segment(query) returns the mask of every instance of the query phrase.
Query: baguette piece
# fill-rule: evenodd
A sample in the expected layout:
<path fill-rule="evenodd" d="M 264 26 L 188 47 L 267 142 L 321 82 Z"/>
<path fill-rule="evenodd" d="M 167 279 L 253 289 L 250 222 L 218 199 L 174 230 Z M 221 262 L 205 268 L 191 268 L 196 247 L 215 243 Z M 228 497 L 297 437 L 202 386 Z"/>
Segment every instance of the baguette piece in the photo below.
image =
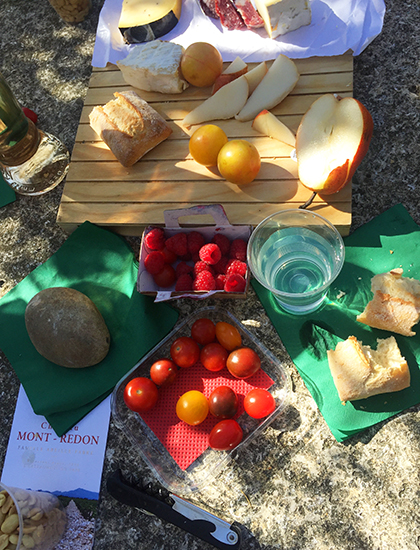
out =
<path fill-rule="evenodd" d="M 373 350 L 370 346 L 364 345 L 351 335 L 347 340 L 338 343 L 335 349 L 327 352 L 329 367 L 341 401 L 343 402 L 363 399 L 374 395 L 393 392 L 402 390 L 410 386 L 410 373 L 407 362 L 402 356 L 395 338 L 391 336 L 386 339 L 378 339 L 377 349 Z"/>
<path fill-rule="evenodd" d="M 165 120 L 145 101 L 132 91 L 114 92 L 115 99 L 110 101 L 103 106 L 95 106 L 89 116 L 90 125 L 106 144 L 121 164 L 126 167 L 132 166 L 144 155 L 163 141 L 171 134 L 172 130 Z"/>
<path fill-rule="evenodd" d="M 412 327 L 420 321 L 420 282 L 412 278 L 402 277 L 403 270 L 399 267 L 386 273 L 375 275 L 371 281 L 371 289 L 374 294 L 373 298 L 367 305 L 365 309 L 356 319 L 360 322 L 372 327 L 390 331 L 407 336 L 414 336 L 415 332 L 412 331 Z"/>

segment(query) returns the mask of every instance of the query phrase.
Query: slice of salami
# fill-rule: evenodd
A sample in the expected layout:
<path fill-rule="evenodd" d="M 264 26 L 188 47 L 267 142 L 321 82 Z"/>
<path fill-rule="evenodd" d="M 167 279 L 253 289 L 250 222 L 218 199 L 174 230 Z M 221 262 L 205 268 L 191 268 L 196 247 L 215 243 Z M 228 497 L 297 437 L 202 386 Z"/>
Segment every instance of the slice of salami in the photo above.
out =
<path fill-rule="evenodd" d="M 242 29 L 247 28 L 240 14 L 233 4 L 231 0 L 215 0 L 215 6 L 216 12 L 220 18 L 221 24 L 229 30 Z"/>
<path fill-rule="evenodd" d="M 257 11 L 250 0 L 234 0 L 234 4 L 237 9 L 242 17 L 243 20 L 247 27 L 251 29 L 255 28 L 259 28 L 264 26 L 264 22 L 262 18 Z"/>
<path fill-rule="evenodd" d="M 207 16 L 215 19 L 219 19 L 219 16 L 216 11 L 215 4 L 215 0 L 199 0 L 200 5 L 203 12 Z"/>

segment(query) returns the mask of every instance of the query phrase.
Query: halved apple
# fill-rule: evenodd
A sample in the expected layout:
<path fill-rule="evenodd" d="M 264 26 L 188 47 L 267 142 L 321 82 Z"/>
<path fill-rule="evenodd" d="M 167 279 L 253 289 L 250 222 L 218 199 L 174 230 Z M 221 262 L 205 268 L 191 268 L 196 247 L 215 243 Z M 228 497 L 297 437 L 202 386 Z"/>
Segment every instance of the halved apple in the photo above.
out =
<path fill-rule="evenodd" d="M 213 95 L 212 95 L 185 116 L 183 124 L 188 127 L 195 124 L 220 119 L 228 119 L 233 117 L 240 111 L 247 101 L 249 90 L 248 82 L 243 75 L 222 87 Z"/>
<path fill-rule="evenodd" d="M 265 109 L 256 116 L 252 124 L 253 129 L 262 134 L 268 136 L 291 146 L 295 147 L 296 138 L 294 133 L 272 113 Z"/>
<path fill-rule="evenodd" d="M 339 98 L 331 94 L 325 94 L 316 100 L 303 117 L 299 126 L 296 137 L 296 149 L 298 168 L 298 176 L 303 185 L 316 193 L 327 195 L 337 192 L 345 186 L 351 179 L 368 150 L 373 131 L 373 121 L 368 109 L 357 100 L 351 97 Z"/>
<path fill-rule="evenodd" d="M 230 63 L 228 67 L 217 77 L 212 89 L 212 94 L 213 94 L 225 85 L 248 72 L 248 66 L 238 55 L 234 61 Z"/>

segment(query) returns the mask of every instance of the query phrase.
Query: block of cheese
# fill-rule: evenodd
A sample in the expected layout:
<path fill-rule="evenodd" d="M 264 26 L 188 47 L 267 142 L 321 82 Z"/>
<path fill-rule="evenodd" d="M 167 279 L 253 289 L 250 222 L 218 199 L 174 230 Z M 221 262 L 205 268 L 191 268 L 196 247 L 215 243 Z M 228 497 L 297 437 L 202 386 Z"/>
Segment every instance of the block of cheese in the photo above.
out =
<path fill-rule="evenodd" d="M 125 42 L 132 44 L 152 41 L 170 32 L 177 24 L 181 16 L 182 0 L 123 0 L 118 27 L 123 36 Z"/>
<path fill-rule="evenodd" d="M 264 21 L 264 26 L 270 38 L 275 38 L 297 29 L 303 26 L 311 24 L 312 15 L 309 0 L 255 0 L 255 4 L 258 11 Z"/>
<path fill-rule="evenodd" d="M 119 162 L 124 166 L 128 167 L 134 164 L 149 151 L 168 138 L 172 130 L 163 117 L 133 91 L 114 92 L 115 99 L 110 101 L 103 106 L 95 106 L 89 115 L 90 125 L 94 130 L 108 146 Z"/>
<path fill-rule="evenodd" d="M 182 78 L 180 67 L 180 62 L 184 50 L 182 46 L 169 42 L 157 40 L 144 45 L 134 46 L 125 59 L 116 62 L 121 71 L 126 82 L 132 86 L 147 91 L 153 91 L 163 93 L 180 93 L 190 85 Z"/>

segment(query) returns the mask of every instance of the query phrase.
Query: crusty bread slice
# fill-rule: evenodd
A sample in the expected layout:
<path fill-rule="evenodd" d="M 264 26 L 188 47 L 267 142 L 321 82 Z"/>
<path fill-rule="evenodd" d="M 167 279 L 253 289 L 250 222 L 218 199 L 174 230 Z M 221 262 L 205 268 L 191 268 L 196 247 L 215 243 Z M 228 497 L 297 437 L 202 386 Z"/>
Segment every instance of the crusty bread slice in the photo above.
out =
<path fill-rule="evenodd" d="M 102 106 L 95 106 L 89 116 L 91 126 L 111 150 L 119 162 L 124 166 L 128 167 L 134 164 L 149 151 L 163 141 L 171 134 L 172 130 L 165 120 L 145 101 L 132 91 L 114 93 L 115 99 Z"/>
<path fill-rule="evenodd" d="M 402 276 L 403 269 L 398 268 L 388 272 L 374 276 L 371 281 L 371 289 L 374 294 L 373 298 L 367 305 L 365 309 L 361 314 L 357 316 L 357 321 L 375 328 L 386 330 L 407 336 L 413 336 L 416 334 L 411 328 L 420 321 L 420 281 Z"/>
<path fill-rule="evenodd" d="M 374 395 L 399 391 L 410 386 L 410 374 L 407 362 L 402 356 L 394 336 L 384 339 L 378 339 L 377 349 L 373 350 L 370 346 L 364 345 L 351 335 L 347 340 L 338 343 L 335 349 L 327 352 L 330 370 L 341 401 L 343 402 L 363 399 Z"/>

